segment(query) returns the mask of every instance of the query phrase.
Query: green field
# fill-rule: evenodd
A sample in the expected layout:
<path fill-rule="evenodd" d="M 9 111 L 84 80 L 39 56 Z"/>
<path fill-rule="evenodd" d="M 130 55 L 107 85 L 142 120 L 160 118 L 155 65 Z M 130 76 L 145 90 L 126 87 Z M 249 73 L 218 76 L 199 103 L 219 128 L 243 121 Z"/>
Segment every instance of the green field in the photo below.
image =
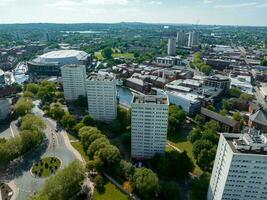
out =
<path fill-rule="evenodd" d="M 134 54 L 132 53 L 114 53 L 112 54 L 113 58 L 126 58 L 133 59 L 134 58 Z"/>
<path fill-rule="evenodd" d="M 196 175 L 201 175 L 203 173 L 199 166 L 197 165 L 196 161 L 193 156 L 192 152 L 193 148 L 193 146 L 191 142 L 186 140 L 187 139 L 183 139 L 172 137 L 168 137 L 168 142 L 169 142 L 173 145 L 180 149 L 182 151 L 186 151 L 188 156 L 191 158 L 195 166 L 194 172 L 192 172 Z"/>
<path fill-rule="evenodd" d="M 35 164 L 33 166 L 31 170 L 32 174 L 33 174 L 39 177 L 45 177 L 50 176 L 50 175 L 55 173 L 60 167 L 61 166 L 61 162 L 58 158 L 54 157 L 46 157 L 44 158 L 43 158 Z"/>
<path fill-rule="evenodd" d="M 83 148 L 82 144 L 79 142 L 71 142 L 71 144 L 81 155 L 86 162 L 90 160 L 89 159 L 87 155 L 86 154 L 86 153 Z"/>
<path fill-rule="evenodd" d="M 132 53 L 113 53 L 112 56 L 114 58 L 128 58 L 130 59 L 134 58 L 134 54 Z M 104 58 L 101 53 L 101 51 L 97 51 L 99 52 L 95 52 L 95 54 L 94 54 L 97 59 L 101 61 L 105 59 Z"/>
<path fill-rule="evenodd" d="M 96 60 L 102 60 L 100 61 L 104 60 L 104 57 L 102 56 L 101 51 L 97 51 L 99 52 L 95 52 L 94 56 L 98 59 Z"/>
<path fill-rule="evenodd" d="M 104 193 L 100 194 L 100 193 L 96 191 L 98 190 L 94 190 L 93 199 L 94 200 L 128 200 L 128 196 L 122 192 L 114 185 L 110 182 L 107 182 L 105 185 L 105 189 Z"/>

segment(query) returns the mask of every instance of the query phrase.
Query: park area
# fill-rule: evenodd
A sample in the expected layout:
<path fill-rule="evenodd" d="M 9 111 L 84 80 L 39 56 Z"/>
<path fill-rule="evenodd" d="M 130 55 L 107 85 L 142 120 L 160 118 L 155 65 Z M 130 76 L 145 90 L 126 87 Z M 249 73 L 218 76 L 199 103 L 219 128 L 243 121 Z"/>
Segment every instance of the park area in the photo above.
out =
<path fill-rule="evenodd" d="M 61 166 L 61 162 L 58 158 L 54 157 L 46 157 L 42 159 L 41 160 L 34 164 L 31 170 L 32 174 L 37 177 L 46 177 L 50 176 L 50 175 L 55 173 L 60 167 Z"/>
<path fill-rule="evenodd" d="M 96 190 L 94 191 L 93 200 L 112 200 L 110 199 L 119 200 L 127 200 L 129 199 L 127 195 L 122 192 L 114 185 L 110 182 L 107 182 L 104 186 L 105 189 L 103 193 L 100 193 Z"/>

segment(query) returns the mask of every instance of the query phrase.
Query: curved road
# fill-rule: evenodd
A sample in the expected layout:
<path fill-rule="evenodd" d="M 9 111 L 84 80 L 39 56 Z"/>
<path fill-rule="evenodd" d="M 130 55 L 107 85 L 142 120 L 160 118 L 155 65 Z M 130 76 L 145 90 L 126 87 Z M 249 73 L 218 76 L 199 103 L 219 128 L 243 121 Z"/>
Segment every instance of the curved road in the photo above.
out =
<path fill-rule="evenodd" d="M 31 175 L 30 170 L 31 166 L 42 157 L 49 156 L 55 156 L 59 158 L 62 162 L 62 166 L 63 168 L 71 162 L 76 159 L 84 162 L 81 156 L 71 145 L 68 138 L 66 133 L 63 129 L 57 133 L 55 132 L 56 126 L 56 122 L 50 119 L 43 116 L 43 111 L 38 108 L 39 101 L 34 101 L 35 106 L 33 109 L 33 113 L 38 116 L 42 117 L 45 122 L 47 126 L 45 132 L 46 136 L 48 140 L 41 146 L 33 152 L 29 152 L 23 159 L 13 163 L 8 166 L 7 170 L 3 173 L 0 172 L 0 181 L 8 182 L 12 182 L 17 187 L 18 193 L 17 200 L 26 200 L 29 195 L 33 194 L 40 189 L 45 182 L 46 178 L 36 178 Z"/>

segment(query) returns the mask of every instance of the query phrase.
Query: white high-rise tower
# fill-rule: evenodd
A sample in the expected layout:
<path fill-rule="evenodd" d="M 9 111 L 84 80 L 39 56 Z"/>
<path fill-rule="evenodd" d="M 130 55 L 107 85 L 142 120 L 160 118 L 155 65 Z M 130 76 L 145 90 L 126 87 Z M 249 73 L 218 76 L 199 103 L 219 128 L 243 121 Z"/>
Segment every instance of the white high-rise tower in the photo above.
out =
<path fill-rule="evenodd" d="M 188 41 L 188 47 L 194 47 L 199 45 L 199 42 L 198 35 L 194 30 L 193 32 L 189 32 Z"/>
<path fill-rule="evenodd" d="M 83 65 L 65 65 L 61 67 L 61 72 L 63 85 L 64 95 L 66 100 L 68 101 L 72 101 L 78 99 L 79 96 L 86 96 L 85 80 L 86 78 L 86 67 Z"/>
<path fill-rule="evenodd" d="M 153 157 L 157 153 L 164 153 L 166 144 L 167 137 L 168 121 L 168 109 L 169 105 L 168 96 L 163 96 L 146 95 L 142 96 L 134 96 L 132 104 L 131 133 L 131 152 L 132 158 L 141 159 L 145 159 Z"/>
<path fill-rule="evenodd" d="M 181 31 L 177 32 L 177 43 L 178 47 L 186 47 L 187 45 L 187 39 L 185 31 Z"/>
<path fill-rule="evenodd" d="M 116 83 L 116 79 L 107 75 L 106 76 L 98 74 L 92 74 L 86 81 L 86 85 L 88 102 L 88 106 L 89 114 L 96 120 L 101 121 L 110 122 L 116 119 L 117 113 L 117 96 Z"/>
<path fill-rule="evenodd" d="M 172 37 L 168 39 L 168 55 L 171 56 L 175 56 L 176 54 L 176 39 L 173 37 Z"/>
<path fill-rule="evenodd" d="M 260 134 L 256 129 L 251 129 L 242 134 L 221 134 L 215 160 L 209 187 L 207 199 L 212 200 L 260 200 L 267 199 L 267 139 L 266 135 Z"/>

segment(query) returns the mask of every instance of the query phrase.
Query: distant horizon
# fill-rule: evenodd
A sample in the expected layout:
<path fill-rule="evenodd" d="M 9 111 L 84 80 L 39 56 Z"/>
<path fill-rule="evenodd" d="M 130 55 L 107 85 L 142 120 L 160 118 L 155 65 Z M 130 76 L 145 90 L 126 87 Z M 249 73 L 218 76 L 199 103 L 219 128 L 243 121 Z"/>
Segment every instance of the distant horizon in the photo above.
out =
<path fill-rule="evenodd" d="M 130 22 L 158 23 L 163 24 L 192 24 L 238 26 L 267 26 L 267 0 L 215 0 L 127 0 L 37 0 L 0 0 L 0 22 L 3 24 L 26 23 L 109 23 Z"/>
<path fill-rule="evenodd" d="M 102 25 L 109 24 L 123 24 L 121 23 L 130 24 L 138 24 L 157 25 L 164 25 L 183 26 L 221 26 L 240 27 L 263 27 L 261 28 L 267 27 L 267 25 L 247 25 L 229 24 L 202 24 L 184 23 L 177 23 L 165 22 L 167 23 L 161 22 L 151 22 L 133 21 L 122 21 L 120 22 L 20 22 L 4 23 L 0 23 L 0 27 L 2 25 L 22 25 L 39 24 L 43 24 L 64 25 L 62 24 L 66 25 L 85 24 L 104 24 Z"/>

